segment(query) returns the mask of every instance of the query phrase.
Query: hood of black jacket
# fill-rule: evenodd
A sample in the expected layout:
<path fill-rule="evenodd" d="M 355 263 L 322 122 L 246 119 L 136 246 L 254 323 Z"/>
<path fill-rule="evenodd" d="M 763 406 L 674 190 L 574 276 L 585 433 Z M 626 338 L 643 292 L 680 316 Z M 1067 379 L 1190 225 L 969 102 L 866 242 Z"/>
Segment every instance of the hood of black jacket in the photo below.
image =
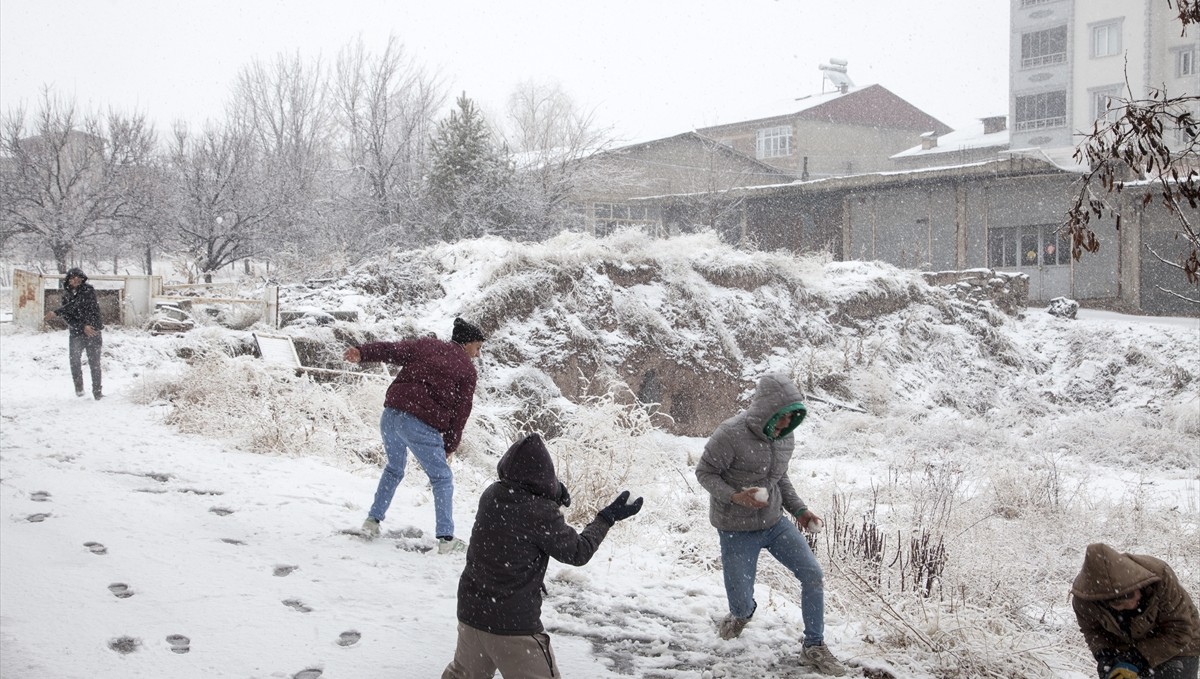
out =
<path fill-rule="evenodd" d="M 74 276 L 78 276 L 82 279 L 81 283 L 85 283 L 88 281 L 88 277 L 82 269 L 77 267 L 73 267 L 66 272 L 62 280 L 62 284 L 64 288 L 69 288 L 69 279 Z"/>
<path fill-rule="evenodd" d="M 558 483 L 552 459 L 540 435 L 536 433 L 531 433 L 516 442 L 508 449 L 499 462 L 497 468 L 500 480 L 507 484 L 523 488 L 534 494 L 551 499 L 556 498 L 558 493 Z"/>

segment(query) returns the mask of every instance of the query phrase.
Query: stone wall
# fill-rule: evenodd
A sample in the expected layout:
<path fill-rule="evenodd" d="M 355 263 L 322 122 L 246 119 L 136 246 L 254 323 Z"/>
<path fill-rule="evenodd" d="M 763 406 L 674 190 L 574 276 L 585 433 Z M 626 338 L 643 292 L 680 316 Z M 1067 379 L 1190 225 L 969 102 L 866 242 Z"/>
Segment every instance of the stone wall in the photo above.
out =
<path fill-rule="evenodd" d="M 943 288 L 963 301 L 976 302 L 989 301 L 1008 314 L 1014 315 L 1025 309 L 1028 305 L 1029 285 L 1028 276 L 1023 273 L 998 271 L 986 268 L 978 268 L 959 271 L 925 272 L 921 275 L 929 285 Z"/>

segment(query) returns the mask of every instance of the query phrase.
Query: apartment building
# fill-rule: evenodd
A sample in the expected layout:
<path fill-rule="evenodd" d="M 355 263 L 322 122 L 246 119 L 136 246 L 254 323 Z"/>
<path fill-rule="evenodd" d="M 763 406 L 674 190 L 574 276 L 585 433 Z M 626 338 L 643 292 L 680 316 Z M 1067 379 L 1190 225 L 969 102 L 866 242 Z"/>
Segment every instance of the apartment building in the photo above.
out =
<path fill-rule="evenodd" d="M 1165 90 L 1169 96 L 1200 93 L 1200 31 L 1192 30 L 1183 36 L 1176 8 L 1162 0 L 1011 0 L 1010 98 L 1009 109 L 1011 148 L 1072 149 L 1093 129 L 1097 120 L 1113 115 L 1114 99 L 1144 98 L 1152 89 Z"/>

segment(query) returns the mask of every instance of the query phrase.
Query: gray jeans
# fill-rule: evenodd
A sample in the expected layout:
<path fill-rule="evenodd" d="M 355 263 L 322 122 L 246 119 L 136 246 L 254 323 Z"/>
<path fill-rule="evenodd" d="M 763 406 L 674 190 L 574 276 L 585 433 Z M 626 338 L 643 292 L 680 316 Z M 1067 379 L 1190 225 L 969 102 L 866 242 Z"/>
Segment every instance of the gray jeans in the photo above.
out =
<path fill-rule="evenodd" d="M 82 354 L 86 350 L 91 377 L 91 383 L 93 396 L 102 392 L 101 365 L 102 334 L 99 333 L 92 337 L 84 335 L 71 335 L 69 339 L 69 359 L 71 372 L 76 392 L 82 392 L 84 388 L 82 369 Z"/>
<path fill-rule="evenodd" d="M 455 658 L 443 672 L 442 679 L 492 679 L 497 669 L 505 679 L 561 679 L 550 645 L 549 637 L 544 633 L 521 635 L 494 635 L 459 622 Z"/>

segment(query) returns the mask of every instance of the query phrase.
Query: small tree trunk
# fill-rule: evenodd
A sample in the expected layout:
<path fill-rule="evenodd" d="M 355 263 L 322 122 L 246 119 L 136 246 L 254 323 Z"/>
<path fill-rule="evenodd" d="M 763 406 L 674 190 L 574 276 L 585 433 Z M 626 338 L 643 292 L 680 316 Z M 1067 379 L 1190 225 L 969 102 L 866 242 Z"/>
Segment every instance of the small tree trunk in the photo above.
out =
<path fill-rule="evenodd" d="M 69 244 L 55 243 L 51 245 L 51 250 L 59 273 L 65 274 L 69 267 L 69 256 L 71 249 Z"/>

